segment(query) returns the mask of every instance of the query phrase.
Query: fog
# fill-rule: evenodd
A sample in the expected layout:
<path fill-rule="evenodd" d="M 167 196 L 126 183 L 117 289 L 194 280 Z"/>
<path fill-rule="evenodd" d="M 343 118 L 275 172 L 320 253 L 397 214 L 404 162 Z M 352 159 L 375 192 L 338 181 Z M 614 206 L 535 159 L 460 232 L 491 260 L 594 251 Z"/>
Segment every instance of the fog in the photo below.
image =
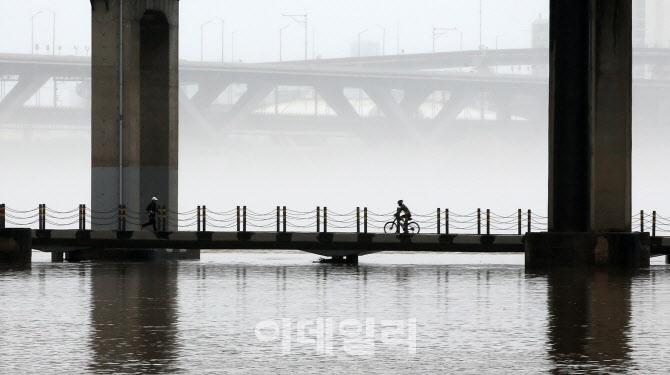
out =
<path fill-rule="evenodd" d="M 187 211 L 198 205 L 224 210 L 242 204 L 264 213 L 281 204 L 301 211 L 324 205 L 337 212 L 349 212 L 357 206 L 366 206 L 377 212 L 390 212 L 400 198 L 415 212 L 428 213 L 439 207 L 465 214 L 481 208 L 509 215 L 519 208 L 547 214 L 547 101 L 528 92 L 526 108 L 516 108 L 508 121 L 499 121 L 499 103 L 490 96 L 477 95 L 449 121 L 432 123 L 445 100 L 444 92 L 427 97 L 410 123 L 419 133 L 412 138 L 389 116 L 378 116 L 377 103 L 353 90 L 347 97 L 363 119 L 348 122 L 340 119 L 319 93 L 316 116 L 311 116 L 311 88 L 282 90 L 281 110 L 293 117 L 273 116 L 274 102 L 271 94 L 250 117 L 232 128 L 217 120 L 199 121 L 180 106 L 179 176 L 179 211 Z M 308 14 L 308 59 L 352 58 L 353 52 L 365 45 L 362 55 L 431 53 L 433 46 L 433 27 L 459 30 L 440 32 L 435 42 L 435 52 L 458 51 L 461 32 L 463 50 L 479 50 L 479 3 L 438 0 L 394 1 L 385 0 L 293 1 L 248 0 L 242 1 L 184 0 L 180 2 L 180 60 L 216 62 L 221 60 L 221 17 L 224 27 L 223 60 L 247 64 L 278 62 L 280 30 L 283 26 L 282 60 L 304 60 L 304 25 L 281 14 Z M 90 204 L 91 168 L 90 131 L 85 127 L 70 125 L 39 115 L 33 123 L 0 122 L 0 169 L 4 178 L 0 188 L 0 200 L 15 209 L 28 209 L 42 202 L 56 209 L 70 209 L 81 203 Z M 48 8 L 56 13 L 56 54 L 83 56 L 90 52 L 90 4 L 84 0 L 0 1 L 0 53 L 31 54 L 31 15 Z M 651 106 L 634 91 L 633 208 L 670 213 L 670 204 L 665 196 L 670 177 L 663 164 L 667 157 L 667 109 Z M 548 15 L 548 0 L 484 0 L 482 8 L 482 49 L 530 48 L 532 22 Z M 546 72 L 529 63 L 488 71 L 444 69 L 434 74 L 533 77 L 546 80 Z M 56 101 L 58 107 L 91 108 L 85 85 L 62 81 Z M 52 15 L 47 11 L 35 17 L 33 40 L 38 46 L 36 54 L 46 54 L 46 44 L 52 44 Z M 244 82 L 226 88 L 212 104 L 222 112 L 244 93 Z M 24 105 L 28 107 L 53 107 L 53 80 Z M 639 72 L 635 79 L 664 83 L 666 78 Z M 3 86 L 0 98 L 16 83 L 2 70 Z M 191 99 L 197 88 L 182 77 L 184 96 Z M 513 87 L 508 93 L 497 89 L 497 98 L 522 97 Z M 527 119 L 517 113 L 534 113 Z M 656 95 L 668 96 L 668 89 Z"/>

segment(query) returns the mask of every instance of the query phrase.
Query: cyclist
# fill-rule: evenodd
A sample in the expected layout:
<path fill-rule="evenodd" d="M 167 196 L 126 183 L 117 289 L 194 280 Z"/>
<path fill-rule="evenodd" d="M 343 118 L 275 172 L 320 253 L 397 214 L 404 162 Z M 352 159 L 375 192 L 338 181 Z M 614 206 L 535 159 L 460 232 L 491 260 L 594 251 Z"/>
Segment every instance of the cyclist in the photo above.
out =
<path fill-rule="evenodd" d="M 407 226 L 408 222 L 411 220 L 411 213 L 407 206 L 403 202 L 403 200 L 398 200 L 398 207 L 395 216 L 398 222 L 398 226 L 396 228 L 396 233 L 399 233 L 400 227 L 400 221 L 404 219 L 403 225 L 402 225 L 404 233 L 408 233 Z"/>

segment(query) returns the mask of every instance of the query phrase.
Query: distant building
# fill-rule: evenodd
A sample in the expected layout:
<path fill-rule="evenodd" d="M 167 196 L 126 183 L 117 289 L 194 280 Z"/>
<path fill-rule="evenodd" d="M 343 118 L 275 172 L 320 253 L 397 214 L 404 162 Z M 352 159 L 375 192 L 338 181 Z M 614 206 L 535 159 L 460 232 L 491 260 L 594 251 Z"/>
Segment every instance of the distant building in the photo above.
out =
<path fill-rule="evenodd" d="M 670 23 L 666 21 L 670 18 L 670 1 L 666 0 L 633 0 L 633 46 L 637 48 L 670 48 Z"/>
<path fill-rule="evenodd" d="M 539 17 L 532 25 L 532 33 L 531 48 L 549 48 L 549 20 Z"/>

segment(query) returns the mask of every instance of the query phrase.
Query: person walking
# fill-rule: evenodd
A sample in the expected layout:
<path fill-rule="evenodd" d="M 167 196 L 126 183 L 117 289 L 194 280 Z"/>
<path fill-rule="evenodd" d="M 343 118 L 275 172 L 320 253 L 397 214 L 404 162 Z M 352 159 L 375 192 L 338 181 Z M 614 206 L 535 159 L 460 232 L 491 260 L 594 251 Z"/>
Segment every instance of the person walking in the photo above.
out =
<path fill-rule="evenodd" d="M 155 233 L 157 230 L 156 224 L 157 198 L 153 196 L 151 203 L 147 206 L 146 210 L 149 214 L 149 222 L 144 224 L 142 224 L 141 229 L 143 230 L 145 226 L 153 225 L 152 226 Z"/>

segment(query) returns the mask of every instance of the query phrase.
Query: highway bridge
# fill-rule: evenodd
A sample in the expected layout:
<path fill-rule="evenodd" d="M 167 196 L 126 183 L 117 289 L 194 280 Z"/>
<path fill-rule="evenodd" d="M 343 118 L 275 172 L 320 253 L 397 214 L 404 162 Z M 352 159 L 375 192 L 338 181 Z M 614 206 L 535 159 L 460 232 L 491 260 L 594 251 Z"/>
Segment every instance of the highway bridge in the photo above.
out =
<path fill-rule="evenodd" d="M 546 49 L 515 49 L 453 52 L 250 64 L 180 61 L 180 115 L 182 122 L 209 131 L 218 131 L 224 134 L 242 134 L 261 131 L 270 132 L 278 131 L 322 134 L 348 132 L 364 138 L 368 135 L 364 123 L 416 138 L 427 138 L 445 131 L 448 125 L 458 121 L 481 120 L 527 123 L 545 123 L 547 115 L 547 90 L 546 67 L 548 58 Z M 55 101 L 54 105 L 30 105 L 29 100 L 49 83 L 75 82 L 84 100 L 89 101 L 90 61 L 88 57 L 6 54 L 0 54 L 0 77 L 9 87 L 0 99 L 0 126 L 22 128 L 37 125 L 55 125 L 88 128 L 90 124 L 90 108 L 69 106 Z M 636 111 L 654 117 L 658 122 L 670 94 L 670 81 L 665 78 L 670 51 L 666 49 L 645 49 L 636 51 L 635 62 L 646 75 L 635 81 Z M 462 115 L 467 108 L 473 109 L 473 116 Z"/>

